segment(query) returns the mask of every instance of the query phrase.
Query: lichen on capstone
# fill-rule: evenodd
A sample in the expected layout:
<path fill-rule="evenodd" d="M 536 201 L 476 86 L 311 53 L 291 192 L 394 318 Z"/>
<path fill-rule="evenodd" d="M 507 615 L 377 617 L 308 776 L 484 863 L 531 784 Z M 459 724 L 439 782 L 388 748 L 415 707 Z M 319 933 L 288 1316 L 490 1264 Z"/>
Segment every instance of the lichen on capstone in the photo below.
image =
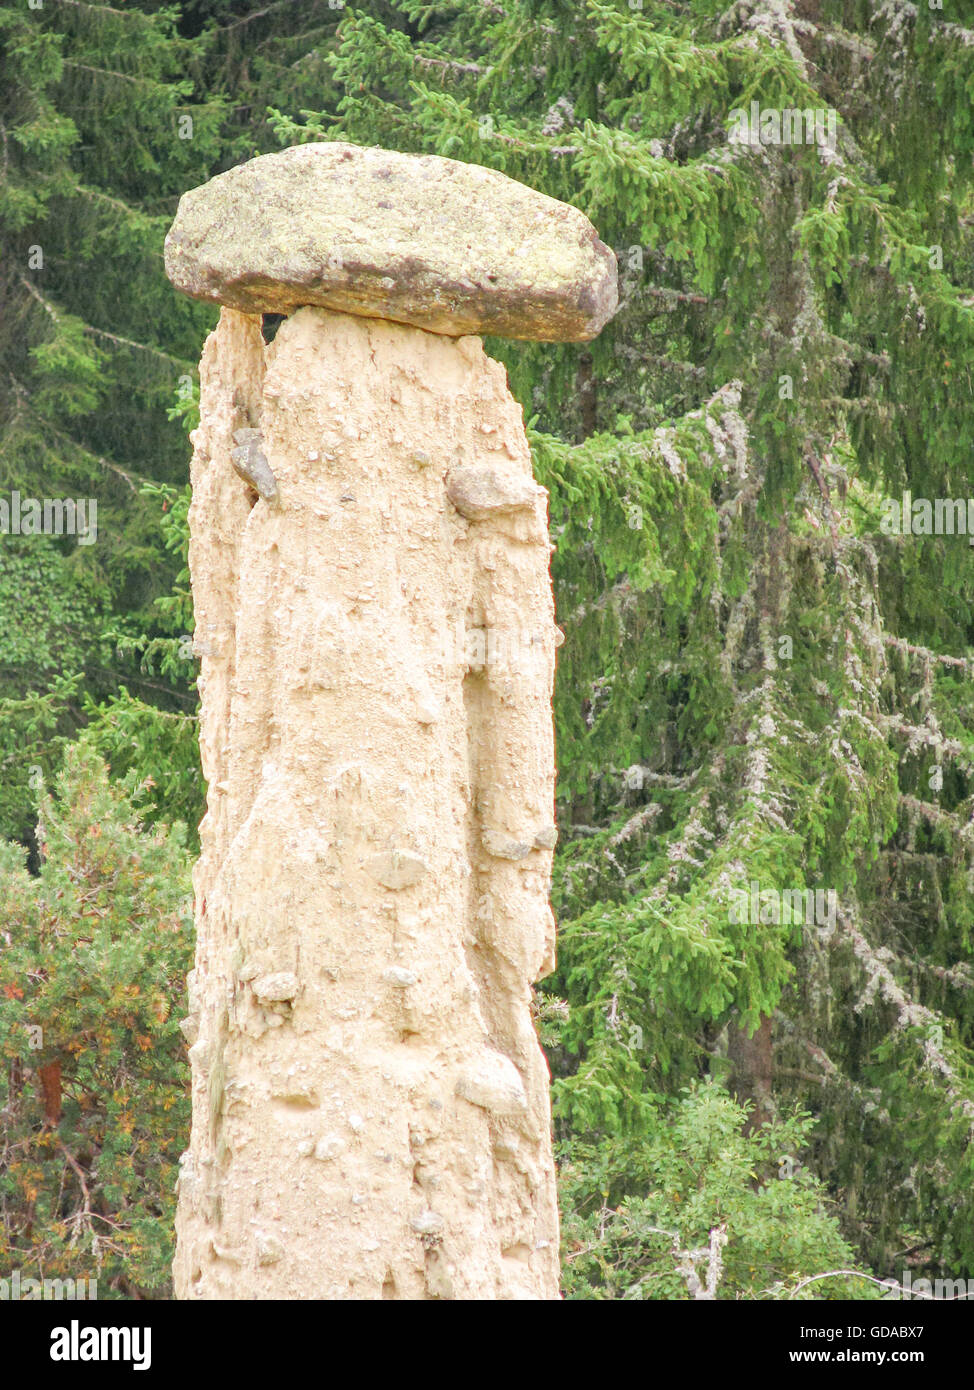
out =
<path fill-rule="evenodd" d="M 491 169 L 430 155 L 417 156 L 334 141 L 297 146 L 245 162 L 184 194 L 165 244 L 165 264 L 170 280 L 185 293 L 251 314 L 290 313 L 307 305 L 399 322 L 455 337 L 478 334 L 547 341 L 579 341 L 593 339 L 616 310 L 618 299 L 616 259 L 582 212 Z"/>

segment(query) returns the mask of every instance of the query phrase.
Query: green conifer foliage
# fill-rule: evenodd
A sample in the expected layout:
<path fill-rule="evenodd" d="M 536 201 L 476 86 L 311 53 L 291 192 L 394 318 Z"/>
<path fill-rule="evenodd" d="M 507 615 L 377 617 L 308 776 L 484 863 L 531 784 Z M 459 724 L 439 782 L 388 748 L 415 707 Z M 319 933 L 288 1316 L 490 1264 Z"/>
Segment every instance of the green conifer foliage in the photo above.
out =
<path fill-rule="evenodd" d="M 97 701 L 119 694 L 123 682 L 164 711 L 193 710 L 195 701 L 184 692 L 194 664 L 185 658 L 175 687 L 155 681 L 157 673 L 124 639 L 166 633 L 153 604 L 172 581 L 155 503 L 140 492 L 143 481 L 183 482 L 186 444 L 166 418 L 177 387 L 192 391 L 200 333 L 213 316 L 171 295 L 161 271 L 161 245 L 177 196 L 187 186 L 206 178 L 217 153 L 221 102 L 190 100 L 203 44 L 178 35 L 173 10 L 147 12 L 62 0 L 39 5 L 0 4 L 0 495 L 0 499 L 68 499 L 97 505 L 97 536 L 82 544 L 67 528 L 61 537 L 0 535 L 0 589 L 8 600 L 0 643 L 3 706 L 0 710 L 0 832 L 23 837 L 29 796 L 24 769 L 36 762 L 50 775 L 66 739 L 86 721 L 78 688 Z M 33 738 L 27 712 L 41 709 L 48 741 L 24 759 L 22 746 Z M 38 612 L 29 595 L 48 584 L 51 612 Z M 30 633 L 32 650 L 18 653 L 12 627 Z M 61 616 L 61 593 L 71 594 L 69 629 Z"/>

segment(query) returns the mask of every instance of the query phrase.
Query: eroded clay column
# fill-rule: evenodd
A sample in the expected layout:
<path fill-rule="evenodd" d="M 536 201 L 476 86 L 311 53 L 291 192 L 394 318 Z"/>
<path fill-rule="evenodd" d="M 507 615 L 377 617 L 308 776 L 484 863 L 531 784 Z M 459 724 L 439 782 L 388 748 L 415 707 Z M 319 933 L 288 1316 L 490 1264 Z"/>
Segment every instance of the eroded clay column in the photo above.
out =
<path fill-rule="evenodd" d="M 558 1241 L 547 1071 L 530 1016 L 531 983 L 554 966 L 554 929 L 548 897 L 555 828 L 551 694 L 556 646 L 544 491 L 534 483 L 520 409 L 477 333 L 564 340 L 594 337 L 615 307 L 615 260 L 580 213 L 490 171 L 445 160 L 326 143 L 253 160 L 185 196 L 167 242 L 167 270 L 178 288 L 226 306 L 201 359 L 201 424 L 194 437 L 190 557 L 202 669 L 201 752 L 209 792 L 195 881 L 198 945 L 185 1030 L 191 1042 L 194 1124 L 179 1183 L 175 1286 L 179 1298 L 557 1298 Z M 289 315 L 265 346 L 260 314 Z"/>

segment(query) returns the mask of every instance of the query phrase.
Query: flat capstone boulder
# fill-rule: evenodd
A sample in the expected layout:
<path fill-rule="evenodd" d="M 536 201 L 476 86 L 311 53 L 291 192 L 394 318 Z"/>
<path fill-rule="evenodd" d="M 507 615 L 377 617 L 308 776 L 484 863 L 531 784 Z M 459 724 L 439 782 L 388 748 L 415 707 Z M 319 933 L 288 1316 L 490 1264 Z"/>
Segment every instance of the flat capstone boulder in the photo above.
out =
<path fill-rule="evenodd" d="M 398 322 L 454 337 L 472 334 L 544 341 L 585 341 L 596 337 L 617 307 L 617 260 L 582 212 L 493 170 L 440 157 L 410 155 L 334 141 L 299 146 L 247 161 L 183 195 L 164 247 L 169 279 L 186 294 L 252 314 L 287 314 L 307 305 Z"/>

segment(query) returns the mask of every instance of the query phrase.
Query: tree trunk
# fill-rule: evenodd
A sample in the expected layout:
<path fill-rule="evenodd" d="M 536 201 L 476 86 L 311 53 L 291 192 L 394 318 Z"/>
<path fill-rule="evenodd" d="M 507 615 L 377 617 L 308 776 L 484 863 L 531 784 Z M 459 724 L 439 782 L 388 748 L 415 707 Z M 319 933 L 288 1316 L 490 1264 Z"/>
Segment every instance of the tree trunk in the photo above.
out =
<path fill-rule="evenodd" d="M 772 1020 L 770 1016 L 763 1016 L 755 1033 L 751 1036 L 746 1029 L 731 1022 L 728 1029 L 728 1055 L 733 1065 L 732 1085 L 735 1096 L 740 1103 L 752 1102 L 753 1107 L 744 1130 L 750 1134 L 763 1127 L 771 1117 L 773 1068 L 772 1063 Z"/>

